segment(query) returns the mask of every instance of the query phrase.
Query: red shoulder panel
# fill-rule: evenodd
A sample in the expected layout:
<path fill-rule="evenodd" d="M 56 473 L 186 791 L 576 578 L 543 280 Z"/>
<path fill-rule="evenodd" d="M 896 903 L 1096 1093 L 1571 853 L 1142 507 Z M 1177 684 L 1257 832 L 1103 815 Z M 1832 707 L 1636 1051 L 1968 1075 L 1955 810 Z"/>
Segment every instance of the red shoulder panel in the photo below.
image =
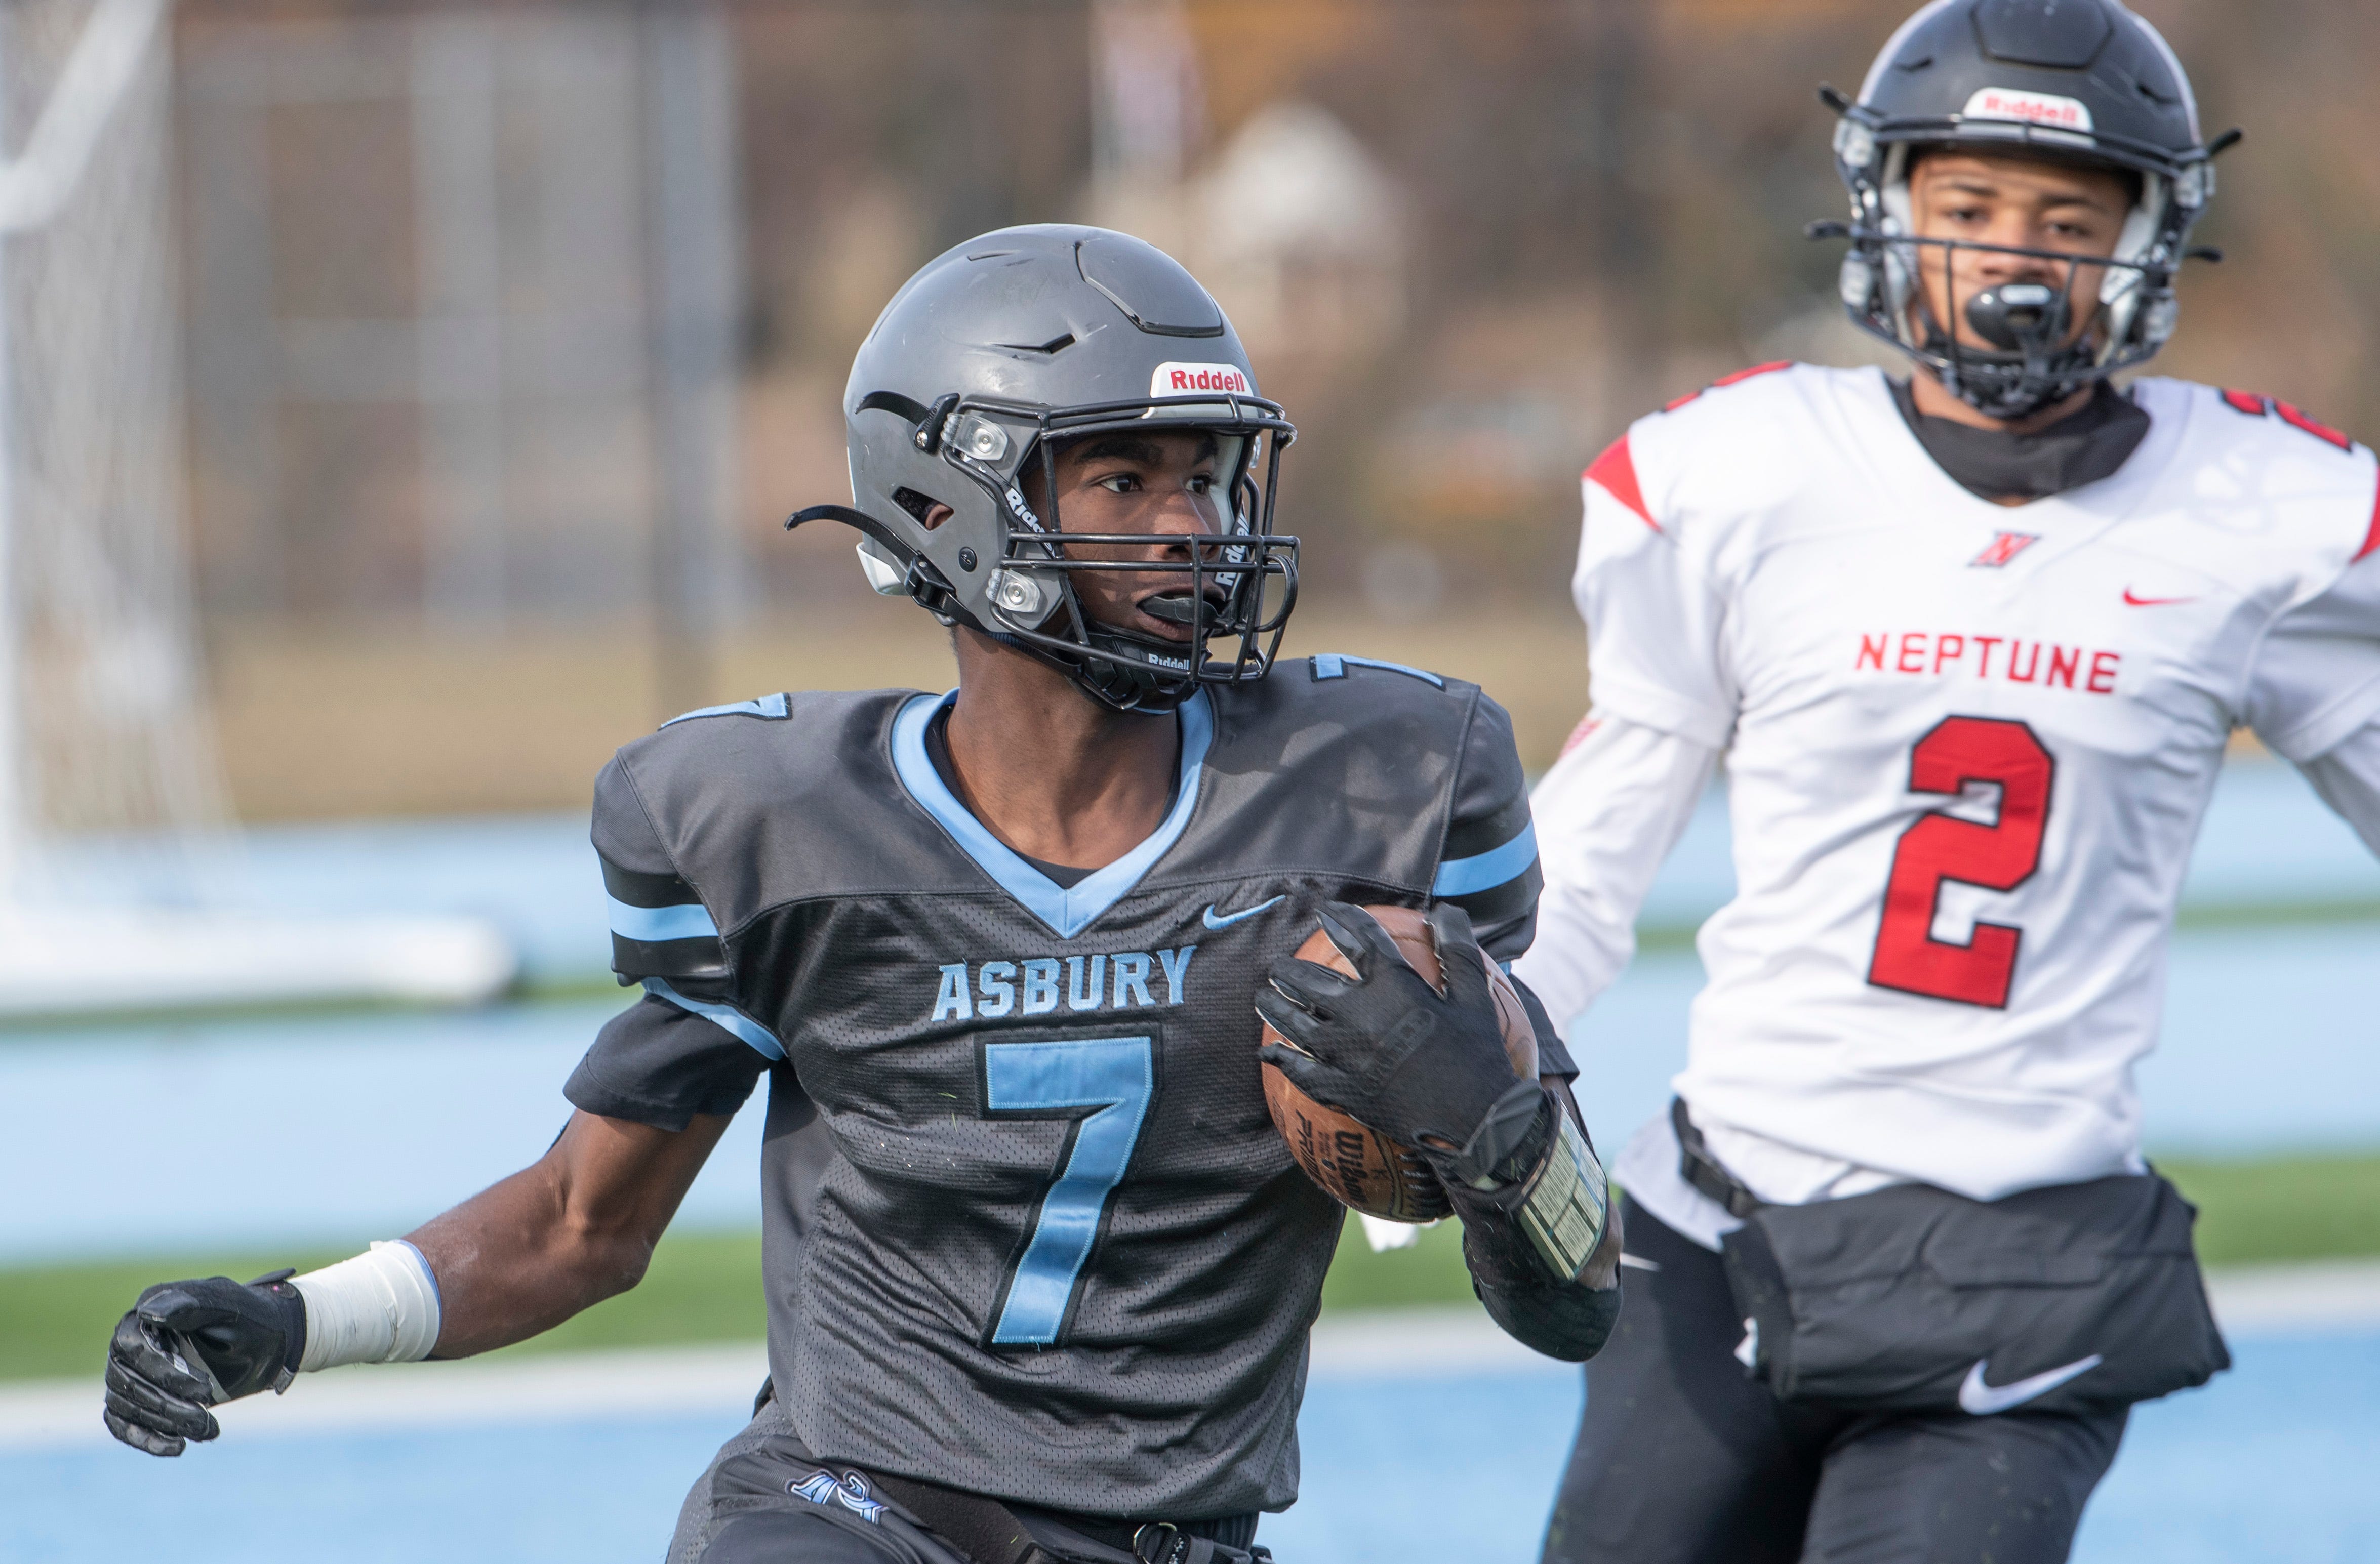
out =
<path fill-rule="evenodd" d="M 2276 400 L 2273 410 L 2286 422 L 2342 450 L 2352 450 L 2353 441 L 2344 432 L 2318 421 L 2289 403 Z"/>
<path fill-rule="evenodd" d="M 1627 438 L 1623 435 L 1599 455 L 1582 474 L 1583 479 L 1596 483 L 1632 510 L 1658 532 L 1660 526 L 1651 515 L 1642 495 Z"/>
<path fill-rule="evenodd" d="M 1768 362 L 1735 371 L 1716 380 L 1711 385 L 1714 389 L 1726 387 L 1760 375 L 1787 370 L 1792 367 L 1793 360 L 1780 360 Z"/>
<path fill-rule="evenodd" d="M 2291 426 L 2343 451 L 2352 451 L 2354 444 L 2352 439 L 2342 431 L 2321 422 L 2289 403 L 2259 394 L 2226 388 L 2220 394 L 2224 403 L 2234 410 L 2252 417 L 2277 416 Z"/>
<path fill-rule="evenodd" d="M 2316 420 L 2291 404 L 2253 393 L 2227 389 L 2220 394 L 2225 405 L 2250 416 L 2277 416 L 2287 423 L 2343 451 L 2353 451 L 2354 442 L 2344 432 Z M 2364 540 L 2350 563 L 2358 561 L 2380 550 L 2380 492 L 2375 492 L 2373 516 Z"/>
<path fill-rule="evenodd" d="M 1793 360 L 1780 360 L 1761 364 L 1735 371 L 1718 378 L 1703 389 L 1676 399 L 1665 405 L 1661 411 L 1673 411 L 1698 398 L 1708 391 L 1728 387 L 1754 377 L 1793 368 Z"/>

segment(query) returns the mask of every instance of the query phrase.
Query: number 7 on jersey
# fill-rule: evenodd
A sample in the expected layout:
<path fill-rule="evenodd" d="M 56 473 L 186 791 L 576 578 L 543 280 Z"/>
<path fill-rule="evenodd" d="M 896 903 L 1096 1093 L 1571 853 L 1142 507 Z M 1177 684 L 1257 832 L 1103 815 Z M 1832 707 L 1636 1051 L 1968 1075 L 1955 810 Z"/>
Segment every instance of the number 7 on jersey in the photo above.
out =
<path fill-rule="evenodd" d="M 2018 927 L 1978 920 L 1966 945 L 1939 940 L 1932 934 L 1943 881 L 1951 880 L 1997 891 L 2012 891 L 2028 879 L 2039 865 L 2056 763 L 2026 722 L 1953 715 L 1940 722 L 1912 748 L 1909 786 L 1912 792 L 1958 795 L 1973 782 L 1997 784 L 2000 793 L 1997 819 L 1988 826 L 1930 810 L 1903 831 L 1894 853 L 1868 978 L 1870 985 L 1988 1008 L 2006 1009 L 2022 934 Z"/>
<path fill-rule="evenodd" d="M 1026 1240 L 999 1306 L 990 1340 L 996 1346 L 1055 1346 L 1100 1229 L 1109 1199 L 1123 1179 L 1142 1130 L 1157 1082 L 1152 1037 L 1131 1037 L 988 1043 L 981 1049 L 986 1114 L 1074 1117 L 1075 1109 L 1093 1109 L 1070 1134 L 1053 1178 L 1029 1224 Z"/>

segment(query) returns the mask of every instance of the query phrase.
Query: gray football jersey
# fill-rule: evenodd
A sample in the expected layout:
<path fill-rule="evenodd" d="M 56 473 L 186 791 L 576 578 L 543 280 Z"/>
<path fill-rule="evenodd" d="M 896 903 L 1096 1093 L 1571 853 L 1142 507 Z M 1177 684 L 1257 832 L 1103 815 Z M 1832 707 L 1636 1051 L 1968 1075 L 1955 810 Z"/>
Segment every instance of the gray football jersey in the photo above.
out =
<path fill-rule="evenodd" d="M 604 1029 L 566 1089 L 586 1110 L 678 1128 L 695 1112 L 733 1112 L 764 1071 L 772 1082 L 763 1173 L 771 1367 L 798 1434 L 815 1454 L 1032 1505 L 1118 1517 L 1212 1518 L 1293 1502 L 1307 1340 L 1344 1212 L 1293 1164 L 1261 1096 L 1252 996 L 1269 964 L 1307 937 L 1321 901 L 1464 905 L 1491 953 L 1509 960 L 1529 942 L 1539 878 L 1524 780 L 1505 713 L 1474 685 L 1354 657 L 1288 661 L 1260 685 L 1211 690 L 1184 704 L 1177 795 L 1157 832 L 1120 860 L 1062 888 L 999 842 L 953 798 L 929 759 L 925 732 L 945 697 L 899 691 L 778 696 L 693 715 L 623 749 L 598 782 L 594 831 L 613 903 L 616 969 L 649 995 Z"/>

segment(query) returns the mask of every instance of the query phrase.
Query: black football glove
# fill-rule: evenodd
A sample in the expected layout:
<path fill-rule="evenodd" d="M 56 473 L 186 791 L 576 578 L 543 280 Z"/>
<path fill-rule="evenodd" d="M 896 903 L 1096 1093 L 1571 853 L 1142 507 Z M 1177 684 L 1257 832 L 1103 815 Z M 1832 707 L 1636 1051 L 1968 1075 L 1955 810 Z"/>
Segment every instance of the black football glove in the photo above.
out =
<path fill-rule="evenodd" d="M 1492 1182 L 1545 1117 L 1546 1096 L 1537 1082 L 1516 1080 L 1505 1049 L 1499 1015 L 1468 915 L 1450 903 L 1437 903 L 1427 915 L 1446 986 L 1442 996 L 1411 968 L 1378 923 L 1358 907 L 1332 901 L 1321 908 L 1320 927 L 1358 973 L 1354 978 L 1291 955 L 1275 963 L 1255 1002 L 1259 1014 L 1288 1044 L 1267 1043 L 1258 1054 L 1306 1094 L 1400 1143 L 1421 1148 L 1467 1183 Z"/>
<path fill-rule="evenodd" d="M 171 1282 L 147 1288 L 113 1333 L 105 1376 L 105 1425 L 115 1438 L 155 1456 L 179 1456 L 188 1440 L 212 1441 L 221 1430 L 209 1407 L 270 1388 L 285 1389 L 303 1355 L 307 1323 L 303 1298 L 283 1270 L 244 1285 L 224 1277 Z"/>

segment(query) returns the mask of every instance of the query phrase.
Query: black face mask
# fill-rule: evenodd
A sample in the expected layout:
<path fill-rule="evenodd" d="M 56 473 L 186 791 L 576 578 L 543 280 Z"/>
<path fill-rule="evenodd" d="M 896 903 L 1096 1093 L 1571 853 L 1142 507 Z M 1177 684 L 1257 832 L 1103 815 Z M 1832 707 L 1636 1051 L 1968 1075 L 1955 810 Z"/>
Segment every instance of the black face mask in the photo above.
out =
<path fill-rule="evenodd" d="M 1890 382 L 1895 403 L 1917 441 L 1950 478 L 1981 498 L 2034 500 L 2062 493 L 2113 475 L 2127 461 L 2149 431 L 2150 417 L 2129 397 L 2102 380 L 2082 409 L 2039 430 L 2024 434 L 1985 429 L 1920 413 L 1908 381 Z"/>

